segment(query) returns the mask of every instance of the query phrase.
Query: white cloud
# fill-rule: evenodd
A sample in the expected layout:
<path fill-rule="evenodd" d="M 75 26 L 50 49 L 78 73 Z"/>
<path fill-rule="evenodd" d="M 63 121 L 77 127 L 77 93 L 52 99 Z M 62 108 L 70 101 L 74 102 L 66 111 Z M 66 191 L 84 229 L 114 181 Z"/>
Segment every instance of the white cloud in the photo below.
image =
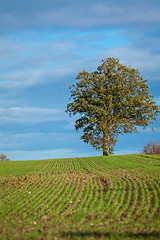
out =
<path fill-rule="evenodd" d="M 37 34 L 36 37 L 40 39 L 32 39 L 32 34 L 29 34 L 31 39 L 28 39 L 24 34 L 24 39 L 21 35 L 19 39 L 0 39 L 0 67 L 1 71 L 0 76 L 0 89 L 20 89 L 37 85 L 47 84 L 49 82 L 55 82 L 60 81 L 65 79 L 69 76 L 81 71 L 81 67 L 83 68 L 86 64 L 91 65 L 91 62 L 93 62 L 93 51 L 95 50 L 95 46 L 91 46 L 87 47 L 85 45 L 81 46 L 75 44 L 75 38 L 78 35 L 70 36 L 67 35 L 68 39 L 63 39 L 61 34 L 57 33 L 57 39 L 52 40 L 53 35 L 49 36 L 43 41 L 41 41 L 41 34 Z"/>
<path fill-rule="evenodd" d="M 59 3 L 53 0 L 48 2 L 41 1 L 37 3 L 37 1 L 32 1 L 32 3 L 27 1 L 27 5 L 22 6 L 19 1 L 15 0 L 14 3 L 15 6 L 19 6 L 18 8 L 8 7 L 9 4 L 4 7 L 5 8 L 1 7 L 0 23 L 3 25 L 1 30 L 5 31 L 7 29 L 25 29 L 53 27 L 68 27 L 91 28 L 103 26 L 117 26 L 121 25 L 125 26 L 132 25 L 143 25 L 150 24 L 150 27 L 160 22 L 159 8 L 159 4 L 157 0 L 147 1 L 140 0 L 130 1 L 108 1 L 102 0 L 98 1 L 58 1 Z"/>
<path fill-rule="evenodd" d="M 9 108 L 0 108 L 0 113 L 1 123 L 13 123 L 30 124 L 43 122 L 50 121 L 55 121 L 64 120 L 66 116 L 64 111 L 63 109 L 55 108 L 47 108 L 29 107 L 13 107 Z"/>
<path fill-rule="evenodd" d="M 67 41 L 51 40 L 49 38 L 43 42 L 39 39 L 32 40 L 32 34 L 30 34 L 31 39 L 23 38 L 21 35 L 20 39 L 0 39 L 0 67 L 1 71 L 0 78 L 0 88 L 15 88 L 17 89 L 35 85 L 38 84 L 46 83 L 49 81 L 57 81 L 63 77 L 69 74 L 73 73 L 73 62 L 75 61 L 76 55 L 73 51 L 74 47 L 69 43 Z M 40 39 L 41 35 L 38 35 Z"/>
<path fill-rule="evenodd" d="M 38 160 L 49 159 L 64 158 L 68 158 L 83 157 L 98 156 L 102 155 L 102 154 L 98 152 L 96 154 L 94 151 L 86 152 L 75 152 L 74 150 L 70 149 L 63 148 L 61 149 L 56 149 L 41 151 L 6 151 L 5 153 L 10 159 L 11 160 Z"/>
<path fill-rule="evenodd" d="M 70 149 L 52 149 L 54 150 L 37 151 L 6 151 L 5 153 L 10 159 L 11 160 L 36 160 L 49 159 L 64 158 L 72 156 L 72 150 Z"/>
<path fill-rule="evenodd" d="M 119 58 L 121 63 L 131 67 L 138 68 L 144 77 L 145 78 L 149 79 L 150 81 L 154 80 L 158 82 L 156 83 L 160 83 L 159 72 L 159 66 L 160 58 L 160 54 L 157 54 L 151 53 L 149 48 L 147 49 L 140 49 L 133 45 L 129 45 L 131 46 L 112 48 L 102 53 L 105 57 L 113 56 L 114 57 Z"/>
<path fill-rule="evenodd" d="M 152 6 L 146 2 L 146 4 L 141 4 L 140 0 L 138 4 L 130 2 L 128 3 L 130 4 L 123 4 L 122 2 L 119 4 L 109 3 L 100 3 L 93 5 L 93 9 L 97 17 L 98 15 L 99 17 L 100 24 L 103 24 L 103 20 L 108 26 L 109 24 L 114 25 L 133 25 L 150 23 L 155 23 L 160 22 L 159 7 L 159 6 L 152 5 Z"/>
<path fill-rule="evenodd" d="M 15 151 L 20 150 L 32 150 L 36 151 L 39 150 L 41 151 L 46 149 L 48 150 L 53 148 L 54 147 L 55 149 L 60 148 L 66 148 L 66 146 L 73 145 L 76 141 L 80 141 L 76 135 L 76 133 L 66 133 L 62 132 L 58 129 L 54 132 L 55 133 L 51 132 L 42 133 L 44 132 L 39 132 L 15 133 L 17 134 L 9 133 L 7 132 L 2 134 L 0 140 L 1 151 L 13 150 L 14 149 Z"/>
<path fill-rule="evenodd" d="M 39 86 L 38 85 L 46 84 L 48 82 L 56 82 L 60 80 L 65 76 L 66 78 L 69 74 L 73 74 L 73 68 L 70 66 L 61 65 L 61 67 L 58 67 L 54 70 L 49 70 L 47 69 L 43 70 L 25 71 L 13 73 L 11 73 L 3 75 L 0 76 L 0 88 L 3 89 L 20 89 L 33 86 L 35 85 Z"/>

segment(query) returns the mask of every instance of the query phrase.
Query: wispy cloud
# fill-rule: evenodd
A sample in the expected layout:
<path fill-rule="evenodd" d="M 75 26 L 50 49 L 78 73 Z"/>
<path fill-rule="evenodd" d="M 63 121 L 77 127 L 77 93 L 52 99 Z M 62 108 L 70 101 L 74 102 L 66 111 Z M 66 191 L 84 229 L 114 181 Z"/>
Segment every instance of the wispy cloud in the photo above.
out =
<path fill-rule="evenodd" d="M 5 28 L 10 29 L 39 28 L 54 27 L 77 27 L 85 29 L 87 28 L 104 27 L 111 26 L 109 27 L 118 26 L 136 26 L 140 27 L 143 25 L 149 24 L 151 28 L 153 26 L 151 25 L 160 23 L 160 17 L 159 13 L 160 5 L 157 0 L 149 1 L 140 0 L 130 1 L 129 2 L 125 0 L 121 1 L 109 1 L 101 0 L 97 2 L 88 0 L 87 1 L 81 0 L 83 1 L 57 1 L 40 1 L 35 0 L 33 1 L 27 1 L 27 4 L 22 5 L 19 0 L 14 0 L 14 6 L 9 7 L 8 1 L 3 2 L 1 8 L 1 14 L 0 21 L 3 27 L 1 30 L 5 31 Z"/>
<path fill-rule="evenodd" d="M 49 121 L 57 121 L 64 120 L 65 118 L 65 114 L 63 109 L 55 108 L 47 108 L 29 107 L 13 107 L 9 108 L 0 108 L 0 113 L 1 123 L 16 123 L 27 124 L 31 124 Z"/>
<path fill-rule="evenodd" d="M 1 71 L 0 76 L 0 88 L 5 89 L 19 89 L 37 85 L 43 85 L 49 82 L 53 82 L 62 81 L 69 76 L 74 76 L 75 77 L 78 72 L 84 69 L 93 71 L 98 59 L 100 63 L 101 58 L 96 56 L 106 47 L 106 44 L 113 46 L 119 45 L 130 44 L 130 42 L 121 35 L 116 33 L 116 31 L 108 31 L 110 30 L 96 32 L 92 31 L 87 33 L 83 31 L 76 31 L 72 30 L 70 36 L 67 32 L 62 35 L 61 33 L 55 31 L 56 39 L 53 33 L 49 32 L 49 35 L 43 40 L 42 33 L 38 33 L 25 35 L 16 36 L 15 39 L 0 38 L 0 52 L 2 53 L 0 56 L 0 67 Z"/>
<path fill-rule="evenodd" d="M 2 132 L 0 140 L 1 150 L 2 151 L 32 151 L 43 151 L 47 150 L 64 148 L 65 149 L 74 149 L 71 151 L 78 152 L 83 152 L 88 151 L 89 148 L 92 152 L 92 150 L 91 146 L 87 148 L 87 145 L 83 147 L 83 143 L 80 139 L 80 134 L 73 132 L 62 131 L 62 129 L 57 129 L 53 132 L 34 132 L 14 133 L 16 134 L 8 133 L 4 134 L 4 132 Z M 38 130 L 41 131 L 41 129 Z"/>
<path fill-rule="evenodd" d="M 108 50 L 103 52 L 103 55 L 106 56 L 113 56 L 119 58 L 123 64 L 137 68 L 138 68 L 144 77 L 151 81 L 157 81 L 157 84 L 160 84 L 160 80 L 158 72 L 159 72 L 160 52 L 159 54 L 150 52 L 150 48 L 146 49 L 139 49 L 135 47 L 137 46 L 131 45 L 130 46 L 114 48 L 112 48 Z"/>
<path fill-rule="evenodd" d="M 78 152 L 78 148 L 76 152 L 72 149 L 66 148 L 58 148 L 60 149 L 55 149 L 39 151 L 7 151 L 5 152 L 6 154 L 10 159 L 11 160 L 38 160 L 49 159 L 64 158 L 68 157 L 66 158 L 84 157 L 89 156 L 87 157 L 94 156 L 99 156 L 102 154 L 92 151 L 86 151 Z"/>

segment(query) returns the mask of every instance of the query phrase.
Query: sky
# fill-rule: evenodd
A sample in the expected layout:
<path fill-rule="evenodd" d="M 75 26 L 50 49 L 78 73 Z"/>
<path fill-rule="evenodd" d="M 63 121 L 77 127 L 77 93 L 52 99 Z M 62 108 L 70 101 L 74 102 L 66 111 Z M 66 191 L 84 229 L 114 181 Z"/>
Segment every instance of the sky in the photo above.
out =
<path fill-rule="evenodd" d="M 102 155 L 101 151 L 94 150 L 91 145 L 84 143 L 80 139 L 82 132 L 75 132 L 74 123 L 76 117 L 70 118 L 65 112 L 66 106 L 69 101 L 70 93 L 69 86 L 74 84 L 77 74 L 84 70 L 92 72 L 100 65 L 103 58 L 114 57 L 119 59 L 122 64 L 133 67 L 138 68 L 144 78 L 148 80 L 150 91 L 155 97 L 156 102 L 160 105 L 160 78 L 159 74 L 160 64 L 160 0 L 120 0 L 57 0 L 0 0 L 0 152 L 5 154 L 12 160 L 26 160 L 94 156 Z M 154 125 L 155 133 L 151 131 L 151 126 L 144 130 L 139 128 L 140 133 L 119 135 L 115 150 L 115 154 L 141 153 L 145 144 L 151 140 L 160 141 L 160 115 Z"/>

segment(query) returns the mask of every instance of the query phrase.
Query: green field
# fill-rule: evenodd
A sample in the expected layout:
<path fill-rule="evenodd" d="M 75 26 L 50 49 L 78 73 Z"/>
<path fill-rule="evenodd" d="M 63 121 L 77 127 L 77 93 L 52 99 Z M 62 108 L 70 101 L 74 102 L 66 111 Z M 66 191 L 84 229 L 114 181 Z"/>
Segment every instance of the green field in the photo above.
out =
<path fill-rule="evenodd" d="M 130 155 L 121 156 L 80 158 L 47 160 L 0 162 L 0 239 L 29 239 L 100 239 L 160 239 L 160 156 Z"/>

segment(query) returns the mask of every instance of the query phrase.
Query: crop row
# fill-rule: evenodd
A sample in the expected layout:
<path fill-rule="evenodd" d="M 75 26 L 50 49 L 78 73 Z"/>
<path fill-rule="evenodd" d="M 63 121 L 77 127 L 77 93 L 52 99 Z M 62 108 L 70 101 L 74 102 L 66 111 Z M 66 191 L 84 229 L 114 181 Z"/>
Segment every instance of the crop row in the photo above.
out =
<path fill-rule="evenodd" d="M 69 159 L 55 160 L 47 160 L 30 169 L 26 174 L 18 177 L 14 176 L 10 179 L 6 178 L 1 183 L 2 195 L 0 204 L 1 210 L 0 222 L 5 226 L 7 221 L 13 227 L 22 222 L 32 222 L 40 226 L 47 222 L 53 223 L 63 227 L 69 226 L 81 228 L 85 226 L 85 230 L 91 228 L 113 230 L 122 231 L 128 228 L 139 229 L 143 230 L 147 225 L 149 229 L 155 228 L 153 223 L 160 224 L 159 210 L 160 206 L 160 184 L 154 177 L 147 173 L 144 175 L 139 171 L 124 169 L 115 169 L 111 168 L 107 161 L 100 161 L 96 158 Z"/>

